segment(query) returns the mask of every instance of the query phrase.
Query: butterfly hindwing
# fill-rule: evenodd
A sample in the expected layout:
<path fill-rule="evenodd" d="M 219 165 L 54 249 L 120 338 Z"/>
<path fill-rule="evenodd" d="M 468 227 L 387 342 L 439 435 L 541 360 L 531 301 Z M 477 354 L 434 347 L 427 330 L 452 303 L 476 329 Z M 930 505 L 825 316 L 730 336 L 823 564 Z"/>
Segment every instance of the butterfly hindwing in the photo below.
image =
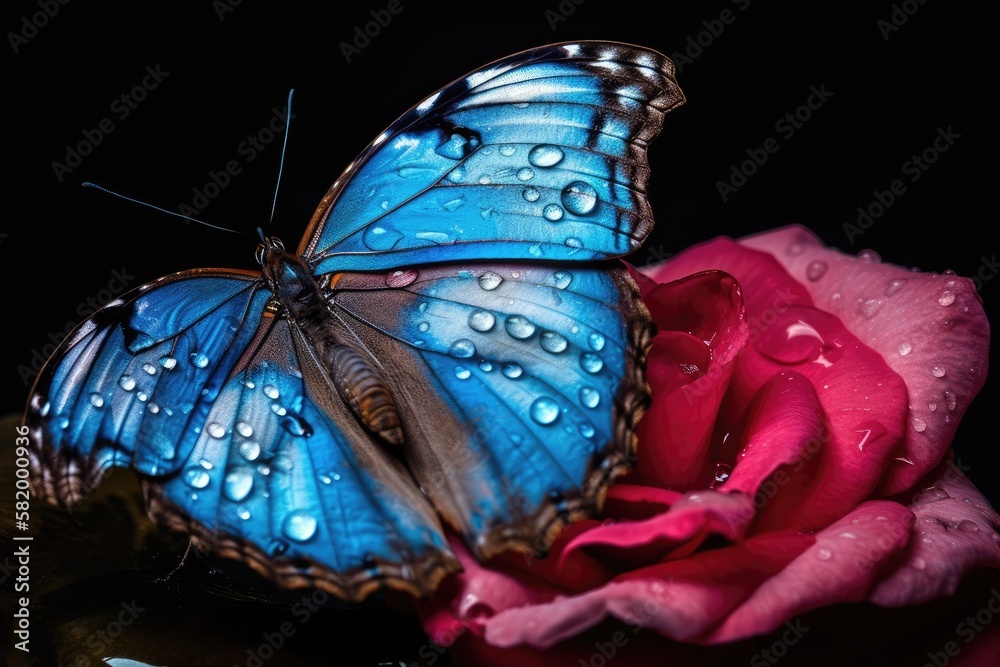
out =
<path fill-rule="evenodd" d="M 331 278 L 331 304 L 354 322 L 351 327 L 389 370 L 387 379 L 402 407 L 408 462 L 416 478 L 441 511 L 462 533 L 483 558 L 513 546 L 542 551 L 560 523 L 594 510 L 609 482 L 629 464 L 633 453 L 632 429 L 646 403 L 642 365 L 652 326 L 625 269 L 575 265 L 565 268 L 542 265 L 491 263 L 429 267 L 384 275 L 350 273 Z"/>
<path fill-rule="evenodd" d="M 37 442 L 44 443 L 36 462 L 36 477 L 51 492 L 46 494 L 68 505 L 86 496 L 111 465 L 131 466 L 143 474 L 162 475 L 174 472 L 187 460 L 195 438 L 194 428 L 209 408 L 211 396 L 224 380 L 240 349 L 248 343 L 253 329 L 242 325 L 250 309 L 262 307 L 270 294 L 255 274 L 233 271 L 207 275 L 200 269 L 157 280 L 112 303 L 84 323 L 62 343 L 39 376 L 31 396 L 27 417 L 30 426 L 41 430 Z"/>
<path fill-rule="evenodd" d="M 622 44 L 587 42 L 543 47 L 498 61 L 445 87 L 408 112 L 375 140 L 328 191 L 299 249 L 319 273 L 349 270 L 380 270 L 424 263 L 467 260 L 590 260 L 622 255 L 635 249 L 653 227 L 645 191 L 648 169 L 646 146 L 659 132 L 664 114 L 685 100 L 673 78 L 673 63 L 659 54 Z"/>
<path fill-rule="evenodd" d="M 145 479 L 150 515 L 160 523 L 191 532 L 207 550 L 240 558 L 287 587 L 318 585 L 356 602 L 384 584 L 419 595 L 432 591 L 441 577 L 457 568 L 433 510 L 401 463 L 359 425 L 331 387 L 328 370 L 314 356 L 309 342 L 289 319 L 275 316 L 272 293 L 258 276 L 194 271 L 163 279 L 101 312 L 65 344 L 60 362 L 36 385 L 27 421 L 43 446 L 35 455 L 34 467 L 52 497 L 69 506 L 85 496 L 111 465 L 131 466 Z"/>

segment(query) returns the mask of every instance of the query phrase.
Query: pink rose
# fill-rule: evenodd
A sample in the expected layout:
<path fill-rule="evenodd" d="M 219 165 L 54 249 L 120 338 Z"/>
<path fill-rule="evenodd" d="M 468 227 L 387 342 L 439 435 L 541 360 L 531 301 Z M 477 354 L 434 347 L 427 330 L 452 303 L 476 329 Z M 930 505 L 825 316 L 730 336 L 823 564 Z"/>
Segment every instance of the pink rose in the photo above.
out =
<path fill-rule="evenodd" d="M 913 272 L 868 256 L 853 257 L 826 247 L 806 229 L 794 226 L 736 241 L 722 237 L 692 248 L 669 261 L 634 274 L 659 330 L 647 361 L 653 403 L 639 426 L 639 459 L 633 470 L 610 489 L 601 516 L 567 527 L 544 560 L 513 553 L 481 565 L 456 538 L 451 543 L 466 569 L 418 608 L 426 631 L 441 646 L 454 646 L 455 661 L 473 664 L 601 664 L 615 655 L 650 658 L 653 664 L 688 664 L 677 651 L 685 645 L 720 645 L 785 629 L 786 642 L 802 631 L 792 623 L 801 614 L 839 603 L 868 602 L 883 612 L 950 596 L 972 571 L 1000 566 L 1000 517 L 953 462 L 949 446 L 964 412 L 986 380 L 989 327 L 973 282 L 962 277 Z"/>

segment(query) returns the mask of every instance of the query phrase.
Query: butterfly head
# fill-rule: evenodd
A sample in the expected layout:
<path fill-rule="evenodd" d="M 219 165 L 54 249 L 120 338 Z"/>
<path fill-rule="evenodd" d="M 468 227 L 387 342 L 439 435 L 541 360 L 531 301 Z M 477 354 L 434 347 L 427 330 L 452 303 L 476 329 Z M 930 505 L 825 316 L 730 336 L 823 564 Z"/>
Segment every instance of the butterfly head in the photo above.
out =
<path fill-rule="evenodd" d="M 278 238 L 266 237 L 258 246 L 256 253 L 257 261 L 261 264 L 264 276 L 270 287 L 287 310 L 295 318 L 307 304 L 312 304 L 317 293 L 317 285 L 311 270 L 299 256 L 286 252 L 283 244 Z"/>

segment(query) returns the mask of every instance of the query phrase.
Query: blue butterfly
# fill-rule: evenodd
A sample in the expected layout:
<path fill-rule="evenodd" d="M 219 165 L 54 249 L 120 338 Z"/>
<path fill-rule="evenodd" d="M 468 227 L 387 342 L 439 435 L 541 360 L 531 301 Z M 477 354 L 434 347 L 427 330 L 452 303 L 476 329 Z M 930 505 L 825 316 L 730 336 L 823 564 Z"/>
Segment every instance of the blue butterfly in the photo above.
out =
<path fill-rule="evenodd" d="M 645 191 L 648 176 L 647 145 L 659 133 L 664 114 L 684 102 L 671 62 L 659 53 L 619 43 L 581 42 L 540 47 L 496 61 L 439 90 L 406 113 L 370 144 L 326 193 L 294 254 L 269 237 L 257 249 L 262 272 L 202 268 L 162 277 L 109 304 L 68 336 L 40 373 L 24 417 L 33 438 L 32 471 L 38 493 L 67 508 L 83 499 L 112 466 L 130 467 L 142 477 L 149 516 L 157 523 L 190 533 L 197 547 L 219 555 L 243 560 L 284 587 L 318 586 L 348 601 L 359 601 L 385 586 L 424 596 L 460 567 L 446 540 L 442 521 L 460 534 L 481 560 L 510 549 L 543 553 L 562 526 L 599 508 L 608 484 L 627 469 L 634 452 L 634 427 L 648 401 L 643 365 L 653 328 L 634 284 L 621 263 L 600 262 L 636 250 L 654 225 Z"/>

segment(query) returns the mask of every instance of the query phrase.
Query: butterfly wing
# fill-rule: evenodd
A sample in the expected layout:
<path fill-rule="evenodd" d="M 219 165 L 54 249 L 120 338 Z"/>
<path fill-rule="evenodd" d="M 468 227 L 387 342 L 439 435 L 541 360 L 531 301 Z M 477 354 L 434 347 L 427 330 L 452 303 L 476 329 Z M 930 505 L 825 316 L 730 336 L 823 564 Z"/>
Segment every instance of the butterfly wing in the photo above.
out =
<path fill-rule="evenodd" d="M 462 266 L 443 265 L 381 275 L 354 273 L 336 275 L 330 280 L 331 302 L 373 357 L 379 359 L 402 414 L 407 462 L 423 490 L 482 559 L 511 548 L 543 552 L 563 524 L 596 509 L 611 481 L 633 462 L 633 429 L 648 400 L 642 365 L 653 328 L 633 282 L 622 265 L 611 267 L 479 263 Z"/>
<path fill-rule="evenodd" d="M 287 587 L 318 585 L 348 600 L 360 600 L 383 584 L 421 595 L 433 590 L 442 576 L 457 569 L 432 508 L 397 459 L 375 444 L 338 399 L 328 374 L 295 324 L 277 314 L 272 294 L 258 274 L 201 270 L 166 277 L 107 307 L 81 327 L 57 351 L 34 387 L 26 418 L 37 446 L 32 455 L 32 470 L 45 496 L 69 506 L 87 495 L 111 466 L 130 466 L 144 477 L 150 515 L 155 521 L 191 533 L 203 548 L 243 560 Z"/>
<path fill-rule="evenodd" d="M 381 270 L 435 262 L 491 259 L 590 260 L 622 255 L 637 248 L 654 224 L 645 192 L 648 173 L 646 146 L 659 132 L 664 114 L 684 101 L 669 59 L 653 51 L 610 42 L 583 42 L 548 46 L 509 56 L 453 82 L 414 107 L 371 143 L 329 190 L 312 220 L 299 250 L 318 274 L 349 270 Z"/>

